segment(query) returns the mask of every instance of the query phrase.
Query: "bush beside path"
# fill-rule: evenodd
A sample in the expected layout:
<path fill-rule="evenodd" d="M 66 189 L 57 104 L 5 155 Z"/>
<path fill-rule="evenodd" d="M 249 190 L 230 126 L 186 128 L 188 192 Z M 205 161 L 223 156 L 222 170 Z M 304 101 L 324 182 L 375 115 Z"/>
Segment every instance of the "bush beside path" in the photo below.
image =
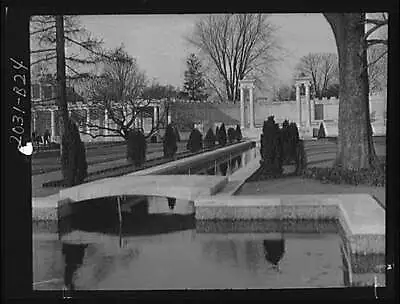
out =
<path fill-rule="evenodd" d="M 367 193 L 373 196 L 380 204 L 383 208 L 385 205 L 385 187 L 380 186 L 358 185 L 337 184 L 325 183 L 317 180 L 295 176 L 287 177 L 284 176 L 279 178 L 273 179 L 246 182 L 241 188 L 238 195 L 262 195 L 297 194 L 301 195 L 306 194 L 340 194 L 363 193 Z M 335 142 L 329 141 L 308 141 L 304 143 L 307 156 L 307 162 L 308 166 L 317 167 L 332 167 L 336 154 L 336 146 Z M 386 150 L 385 139 L 380 138 L 374 139 L 375 147 L 378 156 L 383 160 L 385 159 Z"/>

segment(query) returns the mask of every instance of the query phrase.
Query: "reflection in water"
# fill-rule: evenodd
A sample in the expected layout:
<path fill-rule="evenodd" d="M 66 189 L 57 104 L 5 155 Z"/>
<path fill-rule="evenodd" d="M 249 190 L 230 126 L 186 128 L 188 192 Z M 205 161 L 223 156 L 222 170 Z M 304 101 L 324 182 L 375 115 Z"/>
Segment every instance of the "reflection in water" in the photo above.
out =
<path fill-rule="evenodd" d="M 220 163 L 219 166 L 220 172 L 222 176 L 226 176 L 227 172 L 228 166 L 227 162 L 223 162 L 225 163 Z"/>
<path fill-rule="evenodd" d="M 185 229 L 193 229 L 195 225 L 193 202 L 183 201 L 179 200 L 179 202 L 174 198 L 138 196 L 131 196 L 126 198 L 122 204 L 122 219 L 121 226 L 117 215 L 116 204 L 112 201 L 101 201 L 105 204 L 100 205 L 93 201 L 82 204 L 80 212 L 61 220 L 62 226 L 69 229 L 59 229 L 60 237 L 74 230 L 79 230 L 89 232 L 97 232 L 112 235 L 126 236 L 127 235 L 147 235 L 165 233 Z M 168 209 L 173 211 L 165 213 Z"/>
<path fill-rule="evenodd" d="M 167 197 L 169 198 L 167 198 L 168 200 L 168 205 L 171 211 L 172 210 L 173 210 L 176 204 L 176 198 Z"/>
<path fill-rule="evenodd" d="M 88 245 L 86 244 L 74 244 L 62 243 L 62 252 L 64 256 L 65 261 L 64 282 L 67 289 L 71 290 L 75 290 L 75 286 L 73 281 L 73 277 L 75 272 L 83 262 L 83 258 L 85 254 L 85 250 Z"/>
<path fill-rule="evenodd" d="M 284 254 L 285 250 L 285 242 L 283 238 L 279 239 L 276 239 L 264 240 L 263 243 L 265 259 L 273 265 L 275 269 L 279 270 L 279 266 L 278 264 L 279 262 L 282 258 Z"/>

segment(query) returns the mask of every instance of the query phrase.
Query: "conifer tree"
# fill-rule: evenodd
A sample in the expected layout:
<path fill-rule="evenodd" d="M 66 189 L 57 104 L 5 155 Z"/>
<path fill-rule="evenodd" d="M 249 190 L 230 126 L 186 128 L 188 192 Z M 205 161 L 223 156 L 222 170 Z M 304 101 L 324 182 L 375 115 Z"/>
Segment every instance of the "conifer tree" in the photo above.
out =
<path fill-rule="evenodd" d="M 191 53 L 186 61 L 187 65 L 187 69 L 184 74 L 185 79 L 184 82 L 184 91 L 188 96 L 190 100 L 203 100 L 205 97 L 204 91 L 205 83 L 202 71 L 201 70 L 201 63 L 195 54 Z"/>

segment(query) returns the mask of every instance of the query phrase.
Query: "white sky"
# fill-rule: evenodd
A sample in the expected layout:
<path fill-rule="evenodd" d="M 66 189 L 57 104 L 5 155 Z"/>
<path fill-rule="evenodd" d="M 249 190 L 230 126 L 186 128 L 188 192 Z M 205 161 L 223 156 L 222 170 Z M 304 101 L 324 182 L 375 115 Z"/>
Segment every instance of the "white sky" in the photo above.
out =
<path fill-rule="evenodd" d="M 103 38 L 105 47 L 113 48 L 123 43 L 128 53 L 136 58 L 141 69 L 145 71 L 149 79 L 154 78 L 162 84 L 170 84 L 178 87 L 182 86 L 184 72 L 186 68 L 185 61 L 188 54 L 194 50 L 185 42 L 184 36 L 190 34 L 193 28 L 194 21 L 202 15 L 190 15 L 182 14 L 180 15 L 103 15 L 81 16 L 82 25 L 96 37 Z M 302 14 L 275 14 L 271 16 L 271 22 L 279 27 L 277 34 L 279 40 L 286 51 L 285 59 L 276 66 L 277 76 L 282 82 L 287 82 L 291 79 L 294 67 L 299 59 L 310 52 L 337 52 L 332 30 L 322 14 Z"/>

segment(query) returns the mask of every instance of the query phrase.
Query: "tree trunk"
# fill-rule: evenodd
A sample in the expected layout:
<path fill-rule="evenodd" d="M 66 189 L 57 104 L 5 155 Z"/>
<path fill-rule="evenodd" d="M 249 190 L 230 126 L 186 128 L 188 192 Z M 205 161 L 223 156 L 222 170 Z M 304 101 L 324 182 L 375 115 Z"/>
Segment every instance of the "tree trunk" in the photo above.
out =
<path fill-rule="evenodd" d="M 57 72 L 58 100 L 58 106 L 61 112 L 60 119 L 60 136 L 61 140 L 60 147 L 60 153 L 62 150 L 62 137 L 65 132 L 66 125 L 68 118 L 68 112 L 66 96 L 66 89 L 65 66 L 65 50 L 64 29 L 63 16 L 59 14 L 56 18 L 56 43 L 57 65 Z"/>
<path fill-rule="evenodd" d="M 339 81 L 340 85 L 339 96 L 338 149 L 336 159 L 336 164 L 348 169 L 377 168 L 379 164 L 372 141 L 372 131 L 369 114 L 369 92 L 366 45 L 364 39 L 365 30 L 364 25 L 365 13 L 355 13 L 347 14 L 325 14 L 325 16 L 331 26 L 335 36 L 339 60 Z"/>

